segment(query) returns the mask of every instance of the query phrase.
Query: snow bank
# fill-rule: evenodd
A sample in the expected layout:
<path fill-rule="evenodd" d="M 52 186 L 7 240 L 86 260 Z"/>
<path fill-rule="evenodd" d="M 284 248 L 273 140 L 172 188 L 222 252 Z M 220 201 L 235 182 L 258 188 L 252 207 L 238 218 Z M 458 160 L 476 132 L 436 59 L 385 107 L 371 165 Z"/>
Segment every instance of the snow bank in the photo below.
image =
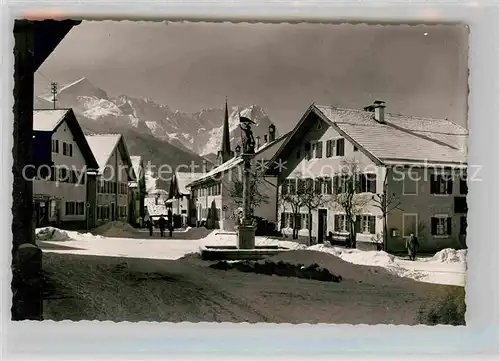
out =
<path fill-rule="evenodd" d="M 68 233 L 59 229 L 52 227 L 44 227 L 46 228 L 41 228 L 36 230 L 36 240 L 45 241 L 62 242 L 71 240 L 71 238 L 68 234 Z"/>
<path fill-rule="evenodd" d="M 113 221 L 115 222 L 110 222 L 96 228 L 92 232 L 93 234 L 100 235 L 106 237 L 124 237 L 137 235 L 138 231 L 129 224 L 119 221 Z"/>
<path fill-rule="evenodd" d="M 324 252 L 334 255 L 348 262 L 361 265 L 386 267 L 394 265 L 395 257 L 385 252 L 381 251 L 363 251 L 356 249 L 347 249 L 339 247 L 325 245 L 323 244 L 319 244 L 306 248 L 309 250 Z"/>
<path fill-rule="evenodd" d="M 432 257 L 432 261 L 434 261 L 442 263 L 464 263 L 466 262 L 467 250 L 457 250 L 449 248 L 443 250 L 438 252 Z"/>

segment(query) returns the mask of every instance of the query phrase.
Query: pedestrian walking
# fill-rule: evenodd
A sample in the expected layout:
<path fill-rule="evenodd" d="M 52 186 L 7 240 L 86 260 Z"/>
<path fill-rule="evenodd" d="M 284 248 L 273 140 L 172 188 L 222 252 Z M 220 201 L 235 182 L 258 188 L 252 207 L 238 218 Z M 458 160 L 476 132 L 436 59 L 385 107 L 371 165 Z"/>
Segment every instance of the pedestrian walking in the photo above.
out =
<path fill-rule="evenodd" d="M 416 259 L 416 255 L 418 251 L 419 247 L 419 243 L 417 237 L 412 233 L 410 233 L 410 237 L 408 238 L 406 242 L 406 246 L 408 251 L 409 258 L 414 261 Z"/>
<path fill-rule="evenodd" d="M 158 225 L 160 230 L 160 236 L 163 237 L 165 229 L 166 221 L 163 215 L 161 215 L 158 221 Z"/>

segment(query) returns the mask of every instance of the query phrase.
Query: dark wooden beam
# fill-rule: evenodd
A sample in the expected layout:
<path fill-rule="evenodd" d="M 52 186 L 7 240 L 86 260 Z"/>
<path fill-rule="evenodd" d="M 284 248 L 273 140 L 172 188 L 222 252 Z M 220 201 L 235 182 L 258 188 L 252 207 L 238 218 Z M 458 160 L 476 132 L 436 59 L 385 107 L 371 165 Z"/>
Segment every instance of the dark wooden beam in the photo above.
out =
<path fill-rule="evenodd" d="M 14 66 L 14 104 L 13 111 L 14 115 L 13 134 L 13 180 L 12 229 L 13 239 L 12 252 L 13 260 L 12 264 L 13 278 L 11 287 L 13 292 L 12 320 L 39 320 L 43 319 L 41 289 L 41 266 L 42 254 L 40 249 L 35 245 L 34 228 L 33 186 L 25 171 L 33 163 L 32 154 L 33 105 L 34 91 L 34 73 L 45 60 L 74 25 L 73 21 L 50 21 L 35 22 L 24 20 L 16 20 L 13 31 L 15 39 L 14 52 L 15 59 Z"/>

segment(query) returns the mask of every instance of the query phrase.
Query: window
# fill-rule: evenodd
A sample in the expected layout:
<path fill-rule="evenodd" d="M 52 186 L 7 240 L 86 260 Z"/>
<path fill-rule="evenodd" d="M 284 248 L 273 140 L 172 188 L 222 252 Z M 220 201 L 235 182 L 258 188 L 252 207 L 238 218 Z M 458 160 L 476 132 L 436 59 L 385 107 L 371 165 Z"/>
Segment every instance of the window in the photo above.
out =
<path fill-rule="evenodd" d="M 68 155 L 68 144 L 65 142 L 63 142 L 63 155 L 66 155 L 64 156 Z"/>
<path fill-rule="evenodd" d="M 55 140 L 52 140 L 52 152 L 55 153 L 59 153 L 59 141 L 57 139 L 53 139 Z"/>
<path fill-rule="evenodd" d="M 71 144 L 69 144 L 69 156 L 71 157 L 73 154 L 73 145 Z"/>
<path fill-rule="evenodd" d="M 321 194 L 322 193 L 323 183 L 323 179 L 321 178 L 317 178 L 315 179 L 314 180 L 314 192 L 317 193 Z"/>
<path fill-rule="evenodd" d="M 345 143 L 343 138 L 341 138 L 336 140 L 336 156 L 344 156 L 344 149 Z"/>
<path fill-rule="evenodd" d="M 417 214 L 403 214 L 403 218 L 402 225 L 403 231 L 402 233 L 403 237 L 409 237 L 411 232 L 412 233 L 416 236 L 418 235 L 418 231 L 417 227 L 418 223 L 418 218 Z"/>
<path fill-rule="evenodd" d="M 466 235 L 467 225 L 467 217 L 465 216 L 461 216 L 460 219 L 460 235 Z"/>
<path fill-rule="evenodd" d="M 417 195 L 418 189 L 418 174 L 414 172 L 408 172 L 408 174 L 405 174 L 403 180 L 403 195 Z"/>
<path fill-rule="evenodd" d="M 304 192 L 305 188 L 305 180 L 303 179 L 297 179 L 297 193 L 301 193 Z"/>
<path fill-rule="evenodd" d="M 308 230 L 311 224 L 311 221 L 312 215 L 311 215 L 307 213 L 301 213 L 300 215 L 300 219 L 299 228 Z"/>
<path fill-rule="evenodd" d="M 353 151 L 356 152 L 358 151 L 358 147 L 355 145 L 353 145 Z"/>
<path fill-rule="evenodd" d="M 363 215 L 361 219 L 362 223 L 361 226 L 362 224 L 361 232 L 364 233 L 375 234 L 375 216 L 367 215 Z"/>
<path fill-rule="evenodd" d="M 100 220 L 102 219 L 102 208 L 101 206 L 97 206 L 97 219 Z"/>
<path fill-rule="evenodd" d="M 328 158 L 333 156 L 335 152 L 335 140 L 327 140 L 326 143 L 326 157 Z"/>
<path fill-rule="evenodd" d="M 343 214 L 338 214 L 334 216 L 335 226 L 335 231 L 338 232 L 343 232 L 343 233 L 347 232 L 346 216 Z"/>
<path fill-rule="evenodd" d="M 359 192 L 366 193 L 376 193 L 376 181 L 377 177 L 376 174 L 370 173 L 366 173 L 368 174 L 360 174 L 359 177 L 359 184 L 357 184 L 357 189 L 361 191 Z"/>
<path fill-rule="evenodd" d="M 463 179 L 462 176 L 459 181 L 459 187 L 461 196 L 462 195 L 467 195 L 468 193 L 468 188 L 467 179 Z"/>
<path fill-rule="evenodd" d="M 329 194 L 329 195 L 333 194 L 332 182 L 332 178 L 325 177 L 323 181 L 323 193 L 325 194 Z"/>
<path fill-rule="evenodd" d="M 323 152 L 323 144 L 320 140 L 319 142 L 315 143 L 315 148 L 314 146 L 315 152 L 315 158 L 322 158 Z"/>
<path fill-rule="evenodd" d="M 296 194 L 296 179 L 288 179 L 288 186 L 289 194 L 293 194 L 292 195 Z"/>
<path fill-rule="evenodd" d="M 314 180 L 311 178 L 306 178 L 305 181 L 305 190 L 308 191 L 312 191 L 314 188 Z"/>
<path fill-rule="evenodd" d="M 346 193 L 349 187 L 348 187 L 350 182 L 349 181 L 350 176 L 348 175 L 342 175 L 340 176 L 336 176 L 333 178 L 333 182 L 336 195 L 337 194 Z"/>
<path fill-rule="evenodd" d="M 80 215 L 84 215 L 85 213 L 85 206 L 84 202 L 78 202 L 78 209 L 77 214 Z"/>
<path fill-rule="evenodd" d="M 66 202 L 65 205 L 65 214 L 68 215 L 75 215 L 75 202 Z"/>
<path fill-rule="evenodd" d="M 433 174 L 431 178 L 431 194 L 439 195 L 443 195 L 452 194 L 453 192 L 453 180 L 451 175 L 443 174 Z"/>
<path fill-rule="evenodd" d="M 440 237 L 441 236 L 447 236 L 452 234 L 452 218 L 447 216 L 448 215 L 437 215 L 439 216 L 432 217 L 431 220 L 431 235 Z"/>

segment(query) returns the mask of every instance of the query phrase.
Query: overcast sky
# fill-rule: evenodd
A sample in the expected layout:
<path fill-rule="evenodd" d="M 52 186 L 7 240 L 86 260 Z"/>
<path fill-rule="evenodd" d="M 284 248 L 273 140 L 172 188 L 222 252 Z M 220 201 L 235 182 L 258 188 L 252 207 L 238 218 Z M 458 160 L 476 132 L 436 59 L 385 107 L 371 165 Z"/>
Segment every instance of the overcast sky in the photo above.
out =
<path fill-rule="evenodd" d="M 193 112 L 203 108 L 221 106 L 227 94 L 229 105 L 244 105 L 257 104 L 263 107 L 275 123 L 283 129 L 290 129 L 312 102 L 351 108 L 361 108 L 377 99 L 387 101 L 387 111 L 429 117 L 445 117 L 465 126 L 467 105 L 467 65 L 468 31 L 464 26 L 375 26 L 361 25 L 188 23 L 122 22 L 103 21 L 99 22 L 84 22 L 72 30 L 42 66 L 35 79 L 37 94 L 48 89 L 47 78 L 63 84 L 85 77 L 112 96 L 122 94 L 151 98 L 160 103 L 182 111 Z"/>

